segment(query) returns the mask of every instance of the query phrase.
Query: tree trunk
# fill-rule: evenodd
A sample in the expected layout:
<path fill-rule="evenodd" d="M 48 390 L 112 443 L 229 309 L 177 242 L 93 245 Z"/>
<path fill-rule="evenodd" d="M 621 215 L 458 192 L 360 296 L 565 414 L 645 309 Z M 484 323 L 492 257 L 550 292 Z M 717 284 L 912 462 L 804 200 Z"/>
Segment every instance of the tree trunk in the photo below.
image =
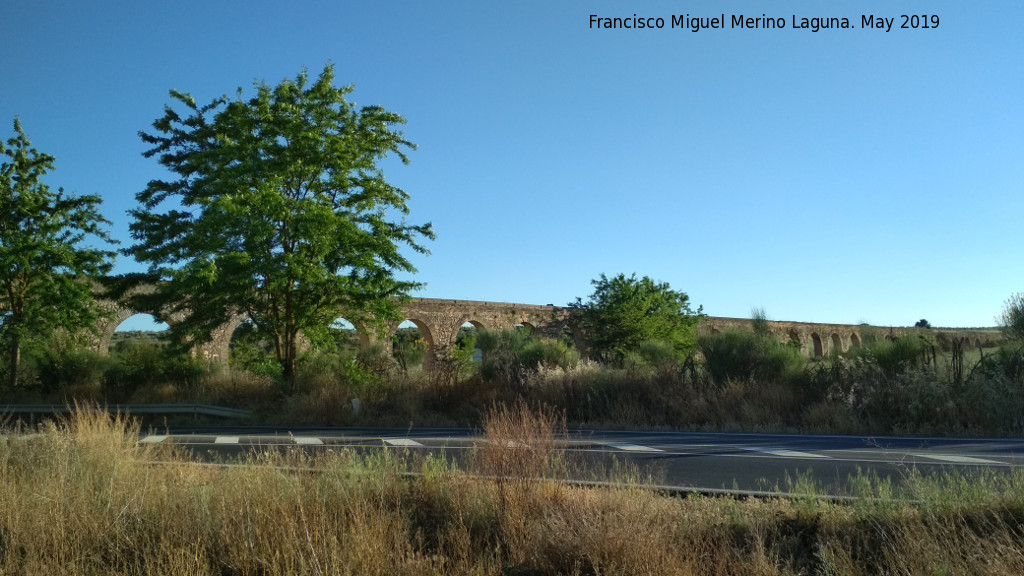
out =
<path fill-rule="evenodd" d="M 10 364 L 9 385 L 12 390 L 17 387 L 18 376 L 20 365 L 20 338 L 14 337 L 12 340 L 10 352 Z"/>
<path fill-rule="evenodd" d="M 294 306 L 292 292 L 289 290 L 285 295 L 284 322 L 284 335 L 285 355 L 284 376 L 290 388 L 294 391 L 296 383 L 296 366 L 297 338 L 298 330 L 295 323 Z M 289 289 L 295 284 L 289 281 Z"/>
<path fill-rule="evenodd" d="M 283 373 L 285 379 L 291 389 L 294 390 L 296 383 L 297 359 L 297 330 L 289 330 L 286 336 L 284 346 Z"/>
<path fill-rule="evenodd" d="M 282 344 L 282 339 L 279 334 L 275 332 L 274 337 L 275 353 L 278 361 L 283 363 L 284 354 Z"/>

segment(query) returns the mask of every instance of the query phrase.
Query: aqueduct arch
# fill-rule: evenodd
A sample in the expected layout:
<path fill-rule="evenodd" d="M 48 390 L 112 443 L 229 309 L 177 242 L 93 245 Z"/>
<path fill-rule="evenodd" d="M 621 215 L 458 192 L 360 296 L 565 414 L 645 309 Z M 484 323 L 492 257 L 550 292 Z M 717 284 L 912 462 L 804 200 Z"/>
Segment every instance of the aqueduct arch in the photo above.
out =
<path fill-rule="evenodd" d="M 360 350 L 364 350 L 371 344 L 371 337 L 365 328 L 359 324 L 353 323 L 342 316 L 333 321 L 328 328 L 333 331 L 349 331 L 353 332 L 358 341 L 358 346 Z"/>
<path fill-rule="evenodd" d="M 236 313 L 226 322 L 220 326 L 213 332 L 211 340 L 200 347 L 200 355 L 205 359 L 214 364 L 227 364 L 230 357 L 231 344 L 231 340 L 235 332 L 243 322 L 249 319 L 247 314 Z"/>
<path fill-rule="evenodd" d="M 829 355 L 837 355 L 841 354 L 845 351 L 842 340 L 839 334 L 833 331 L 829 338 Z"/>
<path fill-rule="evenodd" d="M 145 313 L 127 309 L 118 309 L 110 316 L 100 321 L 97 327 L 99 331 L 99 335 L 92 346 L 93 350 L 101 354 L 108 354 L 114 334 L 119 326 L 131 317 Z M 174 322 L 168 322 L 171 326 Z"/>
<path fill-rule="evenodd" d="M 117 328 L 124 322 L 133 316 L 142 314 L 149 315 L 146 311 L 137 310 L 110 299 L 100 299 L 96 302 L 101 312 L 94 328 L 96 333 L 92 342 L 91 349 L 101 354 L 109 353 L 110 345 Z M 184 314 L 171 314 L 162 319 L 169 326 L 173 326 L 184 319 Z M 154 290 L 148 286 L 129 291 L 128 296 L 150 293 Z"/>
<path fill-rule="evenodd" d="M 563 307 L 475 301 L 413 298 L 401 304 L 401 315 L 418 326 L 429 348 L 423 365 L 429 366 L 436 358 L 447 354 L 456 344 L 460 329 L 467 322 L 480 330 L 512 330 L 518 325 L 529 326 L 538 336 L 560 338 L 570 334 L 581 351 L 586 349 L 572 309 Z M 768 321 L 772 334 L 781 341 L 799 345 L 804 354 L 811 357 L 822 357 L 831 352 L 841 353 L 863 345 L 866 326 Z M 133 309 L 117 301 L 100 299 L 99 304 L 106 315 L 97 322 L 92 349 L 105 354 L 109 349 L 111 338 L 118 325 L 131 316 L 146 312 Z M 197 354 L 214 364 L 226 363 L 230 355 L 231 338 L 235 330 L 248 317 L 243 314 L 235 314 L 211 333 L 209 341 L 197 348 Z M 732 329 L 752 330 L 750 319 L 704 317 L 700 329 L 713 334 Z M 956 337 L 965 337 L 977 347 L 998 340 L 998 334 L 965 330 L 952 332 Z M 360 325 L 354 324 L 362 345 L 379 340 L 379 336 Z M 164 319 L 170 326 L 184 319 L 184 315 L 171 315 Z M 900 335 L 914 332 L 919 329 L 886 329 L 892 334 Z M 393 335 L 399 324 L 392 324 L 388 327 Z M 144 287 L 137 290 L 144 293 L 153 289 Z M 389 337 L 383 343 L 390 349 Z"/>
<path fill-rule="evenodd" d="M 401 322 L 390 327 L 389 333 L 393 336 L 396 335 L 402 324 L 408 322 L 414 325 L 419 331 L 424 343 L 423 371 L 429 371 L 433 366 L 436 354 L 436 348 L 434 336 L 429 324 L 418 318 L 409 315 Z"/>
<path fill-rule="evenodd" d="M 460 328 L 468 324 L 472 325 L 478 332 L 486 331 L 487 329 L 483 323 L 478 320 L 472 318 L 466 317 L 460 325 Z"/>
<path fill-rule="evenodd" d="M 813 344 L 813 358 L 819 358 L 823 356 L 823 344 L 821 338 L 817 332 L 813 332 L 811 335 L 811 340 Z"/>

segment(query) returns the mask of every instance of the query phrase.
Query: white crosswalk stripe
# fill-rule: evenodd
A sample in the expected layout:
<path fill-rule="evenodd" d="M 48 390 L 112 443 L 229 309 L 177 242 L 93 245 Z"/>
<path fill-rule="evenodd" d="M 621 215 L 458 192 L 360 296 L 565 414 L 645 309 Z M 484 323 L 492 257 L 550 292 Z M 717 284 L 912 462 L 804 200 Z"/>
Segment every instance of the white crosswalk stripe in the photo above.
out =
<path fill-rule="evenodd" d="M 488 440 L 484 439 L 482 442 L 497 444 L 509 448 L 530 448 L 530 446 L 526 444 L 519 442 L 511 440 Z"/>
<path fill-rule="evenodd" d="M 411 447 L 421 447 L 424 445 L 414 440 L 403 438 L 399 438 L 395 439 L 383 439 L 385 443 L 386 443 L 392 446 Z"/>
<path fill-rule="evenodd" d="M 322 445 L 323 441 L 319 438 L 315 437 L 293 437 L 294 442 L 298 445 Z"/>
<path fill-rule="evenodd" d="M 986 459 L 963 456 L 946 455 L 924 454 L 912 454 L 917 457 L 932 459 L 946 462 L 964 464 L 1005 464 L 1002 462 Z"/>
<path fill-rule="evenodd" d="M 748 448 L 746 449 L 748 450 L 759 453 L 788 458 L 801 458 L 824 459 L 828 459 L 829 456 L 783 449 Z"/>
<path fill-rule="evenodd" d="M 604 443 L 604 445 L 624 451 L 641 452 L 664 452 L 660 449 L 646 446 L 624 443 L 614 443 L 610 442 L 608 443 Z"/>

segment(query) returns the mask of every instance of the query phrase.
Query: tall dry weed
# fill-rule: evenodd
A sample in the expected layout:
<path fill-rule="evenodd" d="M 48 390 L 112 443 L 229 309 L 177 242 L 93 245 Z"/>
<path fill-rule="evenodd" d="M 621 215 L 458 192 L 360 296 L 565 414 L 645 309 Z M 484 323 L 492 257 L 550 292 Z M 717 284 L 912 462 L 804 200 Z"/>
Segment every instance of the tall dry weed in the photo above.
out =
<path fill-rule="evenodd" d="M 552 408 L 543 406 L 531 409 L 521 397 L 509 406 L 504 404 L 493 405 L 483 418 L 484 443 L 476 447 L 472 460 L 472 469 L 479 474 L 501 478 L 542 478 L 555 476 L 563 470 L 564 456 L 556 443 L 566 435 L 565 416 Z"/>

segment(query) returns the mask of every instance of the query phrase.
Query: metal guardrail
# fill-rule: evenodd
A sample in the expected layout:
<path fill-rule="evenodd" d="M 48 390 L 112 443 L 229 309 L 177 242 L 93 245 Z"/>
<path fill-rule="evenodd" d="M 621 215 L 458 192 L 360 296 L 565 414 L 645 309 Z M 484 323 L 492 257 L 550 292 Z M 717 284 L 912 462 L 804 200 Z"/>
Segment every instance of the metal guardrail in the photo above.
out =
<path fill-rule="evenodd" d="M 68 414 L 78 412 L 106 411 L 111 414 L 133 414 L 137 415 L 146 414 L 209 416 L 236 419 L 245 419 L 251 416 L 251 411 L 201 404 L 121 404 L 98 406 L 70 406 L 62 404 L 0 404 L 0 414 Z"/>
<path fill-rule="evenodd" d="M 482 475 L 461 471 L 461 475 L 466 478 L 476 480 L 494 482 L 554 483 L 583 488 L 612 489 L 637 489 L 675 497 L 699 496 L 744 499 L 774 500 L 779 498 L 824 501 L 838 503 L 852 503 L 866 499 L 858 496 L 816 493 L 787 492 L 783 491 L 703 488 L 694 486 L 589 480 L 562 478 L 528 477 Z M 184 461 L 143 461 L 147 464 L 169 466 L 181 465 L 217 468 L 235 468 L 248 469 L 262 467 L 262 464 L 219 462 L 200 462 L 192 460 Z M 272 466 L 276 469 L 286 472 L 316 474 L 326 472 L 320 467 Z M 922 504 L 924 500 L 905 498 L 876 498 L 872 501 L 912 504 Z M 423 477 L 423 472 L 397 472 L 398 476 L 411 479 Z"/>

